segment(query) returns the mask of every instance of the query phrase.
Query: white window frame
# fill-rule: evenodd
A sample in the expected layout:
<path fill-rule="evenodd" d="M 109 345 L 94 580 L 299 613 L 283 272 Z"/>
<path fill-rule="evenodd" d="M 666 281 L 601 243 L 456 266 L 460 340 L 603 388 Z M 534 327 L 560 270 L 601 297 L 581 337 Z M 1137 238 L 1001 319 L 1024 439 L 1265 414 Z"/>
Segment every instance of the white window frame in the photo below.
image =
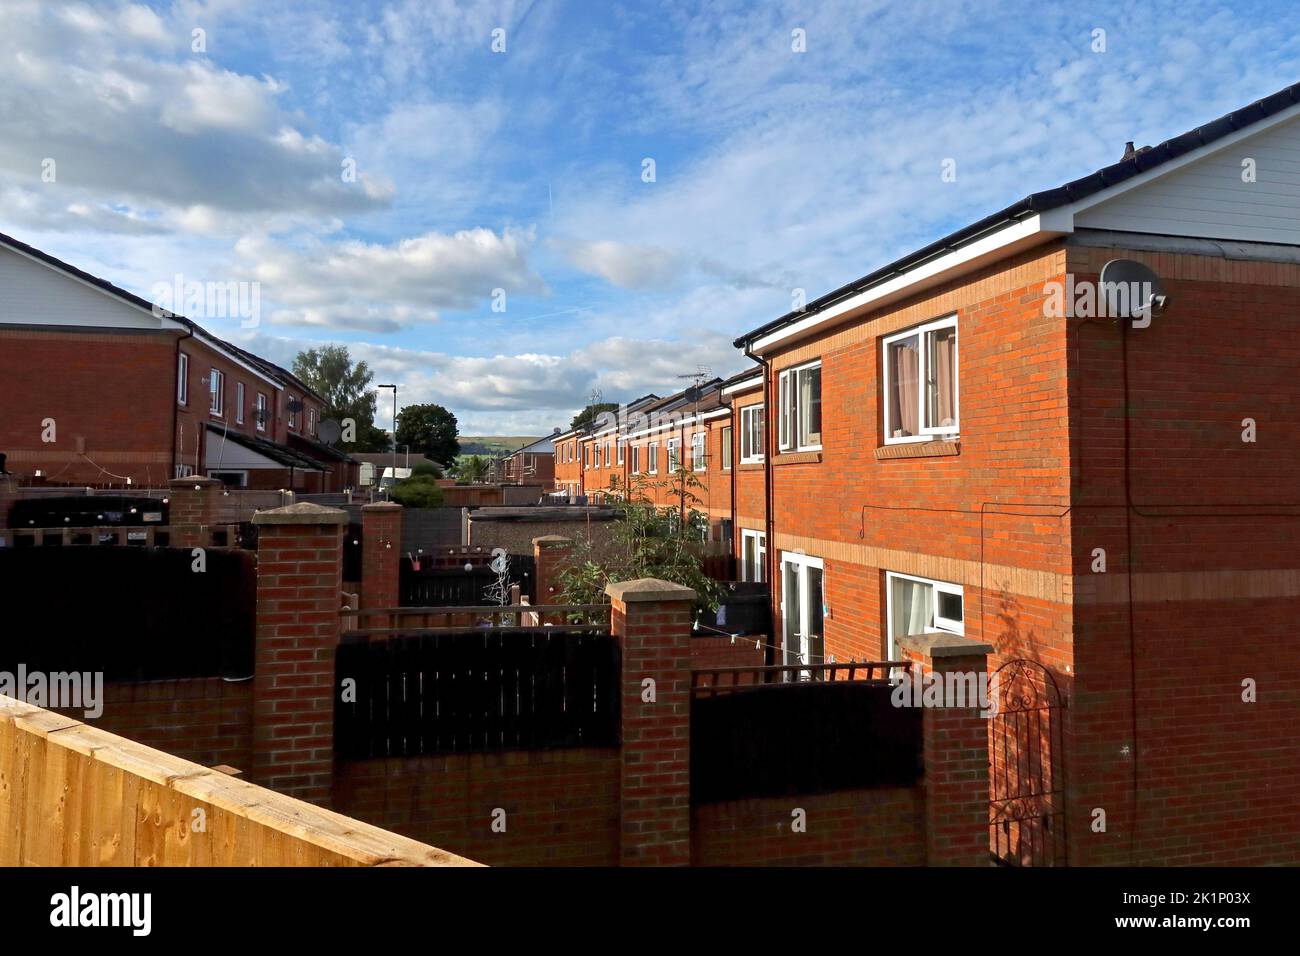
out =
<path fill-rule="evenodd" d="M 733 456 L 733 446 L 734 434 L 732 425 L 724 425 L 720 430 L 720 440 L 721 468 L 724 472 L 732 470 Z"/>
<path fill-rule="evenodd" d="M 316 411 L 314 407 L 308 407 L 308 429 L 307 434 L 310 436 L 315 436 L 316 432 Z"/>
<path fill-rule="evenodd" d="M 640 445 L 633 444 L 631 447 L 631 473 L 635 475 L 640 473 L 641 469 L 640 455 L 641 449 Z"/>
<path fill-rule="evenodd" d="M 257 392 L 255 398 L 255 427 L 257 431 L 265 432 L 267 429 L 270 407 L 268 394 L 261 392 Z"/>
<path fill-rule="evenodd" d="M 289 394 L 286 399 L 287 423 L 288 428 L 297 430 L 298 425 L 298 412 L 294 410 L 293 403 L 299 400 Z"/>
<path fill-rule="evenodd" d="M 740 409 L 741 435 L 741 464 L 763 463 L 765 459 L 765 451 L 759 451 L 756 455 L 753 450 L 753 443 L 747 440 L 751 435 L 753 428 L 752 419 L 757 418 L 761 421 L 757 430 L 760 447 L 765 447 L 765 422 L 762 422 L 764 407 L 761 403 L 744 406 Z"/>
<path fill-rule="evenodd" d="M 236 424 L 244 424 L 245 416 L 245 411 L 244 407 L 245 401 L 245 384 L 241 381 L 236 383 Z"/>
<path fill-rule="evenodd" d="M 696 472 L 707 471 L 707 437 L 705 433 L 701 432 L 691 436 L 692 470 Z"/>
<path fill-rule="evenodd" d="M 188 405 L 188 387 L 189 365 L 189 355 L 182 351 L 179 352 L 178 371 L 178 390 L 177 397 L 179 405 Z"/>
<path fill-rule="evenodd" d="M 779 439 L 779 451 L 792 453 L 818 451 L 822 449 L 822 441 L 812 442 L 803 441 L 801 421 L 803 416 L 799 403 L 800 391 L 798 387 L 799 374 L 815 368 L 821 370 L 821 358 L 780 371 L 778 378 Z M 821 401 L 819 388 L 819 404 L 825 406 Z"/>
<path fill-rule="evenodd" d="M 210 400 L 209 413 L 219 417 L 224 417 L 224 374 L 220 369 L 210 368 L 209 390 Z"/>
<path fill-rule="evenodd" d="M 603 453 L 603 462 L 605 468 L 609 468 L 611 464 L 611 444 L 608 440 L 604 442 Z"/>
<path fill-rule="evenodd" d="M 681 463 L 680 456 L 680 439 L 672 438 L 667 440 L 665 444 L 667 457 L 666 462 L 666 471 L 673 474 L 679 468 Z"/>
<path fill-rule="evenodd" d="M 591 457 L 590 452 L 591 448 L 591 444 L 583 444 L 583 457 L 582 461 L 584 468 L 589 470 L 591 467 Z"/>
<path fill-rule="evenodd" d="M 648 462 L 647 473 L 653 475 L 658 473 L 659 454 L 658 456 L 659 442 L 650 442 L 647 447 L 647 454 Z"/>
<path fill-rule="evenodd" d="M 956 438 L 960 432 L 960 338 L 957 315 L 953 314 L 942 319 L 904 330 L 881 339 L 880 350 L 883 387 L 881 407 L 885 444 L 903 444 Z M 956 333 L 953 350 L 953 376 L 954 422 L 947 426 L 930 426 L 920 423 L 918 435 L 893 437 L 894 425 L 890 420 L 890 406 L 893 389 L 892 372 L 888 358 L 891 343 L 915 336 L 918 340 L 918 422 L 923 423 L 927 414 L 926 387 L 930 374 L 928 353 L 924 345 L 927 333 L 949 327 Z"/>
<path fill-rule="evenodd" d="M 893 629 L 894 613 L 892 584 L 895 579 L 906 580 L 931 586 L 931 614 L 934 630 L 960 635 L 964 635 L 964 623 L 965 603 L 963 586 L 949 582 L 941 581 L 898 572 L 887 571 L 885 575 L 887 657 L 891 660 L 899 660 Z M 954 594 L 962 598 L 963 608 L 963 621 L 958 621 L 941 617 L 938 612 L 938 597 L 940 593 Z"/>
<path fill-rule="evenodd" d="M 625 461 L 625 454 L 626 440 L 619 440 L 616 445 L 616 464 L 620 466 L 624 465 Z"/>
<path fill-rule="evenodd" d="M 762 583 L 766 575 L 766 537 L 765 532 L 751 529 L 741 529 L 740 571 L 742 580 Z M 747 539 L 754 539 L 754 550 L 755 564 L 752 570 L 747 567 L 745 560 Z"/>

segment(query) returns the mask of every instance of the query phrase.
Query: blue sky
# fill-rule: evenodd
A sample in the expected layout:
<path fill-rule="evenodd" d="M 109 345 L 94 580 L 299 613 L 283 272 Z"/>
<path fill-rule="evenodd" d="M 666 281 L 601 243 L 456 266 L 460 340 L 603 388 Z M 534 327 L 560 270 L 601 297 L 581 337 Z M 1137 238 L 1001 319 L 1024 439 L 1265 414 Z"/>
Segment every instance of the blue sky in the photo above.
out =
<path fill-rule="evenodd" d="M 466 434 L 540 434 L 567 421 L 595 389 L 611 401 L 675 389 L 700 364 L 726 375 L 744 366 L 731 338 L 788 311 L 796 288 L 812 298 L 1016 199 L 1118 160 L 1126 140 L 1153 144 L 1300 80 L 1300 42 L 1288 3 L 821 2 L 817 3 L 378 2 L 265 3 L 254 0 L 71 3 L 0 0 L 0 229 L 144 295 L 179 273 L 188 280 L 260 282 L 261 322 L 249 330 L 233 317 L 193 315 L 213 331 L 287 364 L 300 347 L 340 341 L 401 389 L 402 402 L 439 401 L 455 411 Z M 55 182 L 42 181 L 42 160 L 56 160 Z M 956 181 L 941 180 L 946 159 L 956 161 Z M 505 290 L 505 311 L 493 311 L 493 290 Z M 504 30 L 505 52 L 493 52 L 493 31 Z M 806 52 L 793 51 L 793 30 L 806 36 Z M 654 182 L 643 181 L 644 160 L 654 160 Z"/>

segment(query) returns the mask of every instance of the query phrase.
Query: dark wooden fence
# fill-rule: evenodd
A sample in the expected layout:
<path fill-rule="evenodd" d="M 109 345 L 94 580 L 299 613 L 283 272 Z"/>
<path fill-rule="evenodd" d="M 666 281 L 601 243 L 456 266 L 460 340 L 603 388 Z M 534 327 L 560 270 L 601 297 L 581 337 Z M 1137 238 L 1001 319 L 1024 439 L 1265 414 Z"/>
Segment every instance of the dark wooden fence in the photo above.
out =
<path fill-rule="evenodd" d="M 15 672 L 19 663 L 31 671 L 102 671 L 107 681 L 133 681 L 191 677 L 246 677 L 252 674 L 256 591 L 254 557 L 249 551 L 208 549 L 205 553 L 206 570 L 194 571 L 191 549 L 135 547 L 44 547 L 0 550 L 0 581 L 4 595 L 0 610 L 0 670 Z"/>
<path fill-rule="evenodd" d="M 487 590 L 499 580 L 497 574 L 484 564 L 471 562 L 473 566 L 468 572 L 464 567 L 443 567 L 429 566 L 433 559 L 425 558 L 419 571 L 414 569 L 410 560 L 402 558 L 399 581 L 400 604 L 404 607 L 423 607 L 483 605 L 488 601 Z M 535 559 L 530 556 L 510 555 L 508 575 L 511 583 L 520 585 L 522 594 L 534 599 Z"/>
<path fill-rule="evenodd" d="M 618 662 L 616 645 L 608 633 L 547 628 L 513 628 L 509 630 L 485 629 L 376 637 L 354 633 L 345 634 L 336 656 L 336 681 L 335 749 L 340 759 L 615 745 L 618 739 Z M 355 681 L 355 699 L 347 700 L 348 680 Z"/>
<path fill-rule="evenodd" d="M 892 706 L 892 688 L 884 681 L 831 680 L 789 683 L 754 684 L 728 688 L 725 693 L 704 693 L 691 701 L 691 800 L 696 803 L 916 784 L 921 770 L 921 709 Z"/>

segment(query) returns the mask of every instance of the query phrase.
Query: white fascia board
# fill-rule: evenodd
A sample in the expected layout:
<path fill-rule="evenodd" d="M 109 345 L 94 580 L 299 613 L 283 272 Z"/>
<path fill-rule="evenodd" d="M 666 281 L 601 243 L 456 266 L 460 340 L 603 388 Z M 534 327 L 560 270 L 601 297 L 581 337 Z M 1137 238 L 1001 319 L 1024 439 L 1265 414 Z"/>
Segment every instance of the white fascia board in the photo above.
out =
<path fill-rule="evenodd" d="M 203 330 L 196 325 L 194 337 L 199 340 L 207 347 L 220 354 L 229 361 L 239 366 L 276 389 L 283 391 L 294 386 L 288 386 L 251 365 L 238 356 L 230 352 Z"/>
<path fill-rule="evenodd" d="M 761 387 L 762 381 L 762 375 L 761 371 L 756 371 L 752 376 L 733 384 L 722 389 L 722 395 L 728 395 L 748 391 Z"/>
<path fill-rule="evenodd" d="M 751 351 L 760 354 L 775 347 L 787 345 L 831 323 L 842 321 L 859 313 L 880 308 L 890 303 L 1050 240 L 1073 232 L 1073 211 L 1069 206 L 1030 217 L 1004 227 L 958 249 L 936 257 L 900 275 L 755 340 Z"/>
<path fill-rule="evenodd" d="M 710 420 L 722 417 L 730 417 L 732 413 L 731 408 L 720 408 L 700 415 L 674 422 L 666 423 L 623 436 L 621 440 L 629 441 L 634 439 L 667 431 L 673 431 L 694 426 Z"/>

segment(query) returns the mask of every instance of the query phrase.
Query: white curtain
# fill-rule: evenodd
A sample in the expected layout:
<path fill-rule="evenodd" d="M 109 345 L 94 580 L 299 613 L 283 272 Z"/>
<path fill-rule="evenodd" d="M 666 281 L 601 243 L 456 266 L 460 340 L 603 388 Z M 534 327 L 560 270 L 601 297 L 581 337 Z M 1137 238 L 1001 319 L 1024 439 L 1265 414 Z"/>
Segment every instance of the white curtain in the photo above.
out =
<path fill-rule="evenodd" d="M 891 362 L 893 415 L 890 423 L 891 437 L 909 437 L 919 434 L 918 388 L 919 366 L 918 339 L 914 336 L 891 345 Z"/>

